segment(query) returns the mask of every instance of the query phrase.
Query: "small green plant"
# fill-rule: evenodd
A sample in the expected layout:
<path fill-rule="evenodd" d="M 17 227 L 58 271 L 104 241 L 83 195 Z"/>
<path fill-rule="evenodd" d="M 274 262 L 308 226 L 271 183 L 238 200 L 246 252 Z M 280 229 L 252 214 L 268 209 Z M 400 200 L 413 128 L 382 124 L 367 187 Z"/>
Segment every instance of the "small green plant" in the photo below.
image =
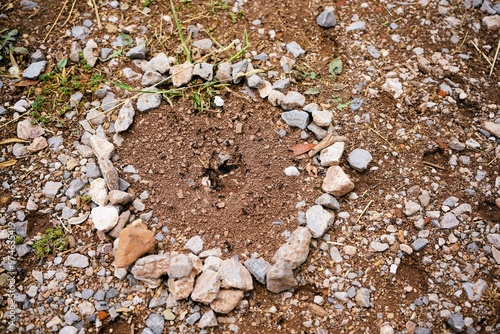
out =
<path fill-rule="evenodd" d="M 216 1 L 211 1 L 210 3 L 206 4 L 209 8 L 209 12 L 212 14 L 216 14 L 217 9 L 218 10 L 222 10 L 226 11 L 229 10 L 229 5 L 227 2 L 223 1 L 219 1 L 215 0 Z"/>
<path fill-rule="evenodd" d="M 341 59 L 339 58 L 337 58 L 333 60 L 332 61 L 329 65 L 329 69 L 328 70 L 332 79 L 335 80 L 338 75 L 340 75 L 343 69 L 343 64 Z"/>
<path fill-rule="evenodd" d="M 18 34 L 18 30 L 14 29 L 10 30 L 6 29 L 0 30 L 0 61 L 1 61 L 8 56 L 10 56 L 10 53 L 15 54 L 24 54 L 28 53 L 27 48 L 17 47 L 13 47 L 16 41 L 16 37 Z"/>
<path fill-rule="evenodd" d="M 152 0 L 141 0 L 141 4 L 143 7 L 147 7 L 151 5 L 150 4 L 154 1 Z"/>
<path fill-rule="evenodd" d="M 84 206 L 91 203 L 92 199 L 92 197 L 88 194 L 84 194 L 86 195 L 81 196 L 80 200 L 81 204 L 81 206 Z"/>
<path fill-rule="evenodd" d="M 32 105 L 32 107 L 33 111 L 40 112 L 42 111 L 44 104 L 44 100 L 42 96 L 38 95 L 35 98 L 35 100 Z"/>
<path fill-rule="evenodd" d="M 245 11 L 241 10 L 237 13 L 231 12 L 230 15 L 230 19 L 233 24 L 238 23 L 236 22 L 240 19 L 244 19 L 244 12 Z"/>
<path fill-rule="evenodd" d="M 18 235 L 16 237 L 15 235 L 14 242 L 17 246 L 18 245 L 23 243 L 24 239 L 22 236 Z"/>
<path fill-rule="evenodd" d="M 32 247 L 38 257 L 44 257 L 57 251 L 59 252 L 67 249 L 68 245 L 67 239 L 66 239 L 63 228 L 60 226 L 54 226 L 56 227 L 48 228 L 45 232 L 41 237 L 33 243 Z"/>
<path fill-rule="evenodd" d="M 336 95 L 332 96 L 332 100 L 335 104 L 336 102 L 336 108 L 340 111 L 344 109 L 349 106 L 352 102 L 353 101 L 349 101 L 343 102 L 343 100 L 342 96 L 334 96 Z"/>

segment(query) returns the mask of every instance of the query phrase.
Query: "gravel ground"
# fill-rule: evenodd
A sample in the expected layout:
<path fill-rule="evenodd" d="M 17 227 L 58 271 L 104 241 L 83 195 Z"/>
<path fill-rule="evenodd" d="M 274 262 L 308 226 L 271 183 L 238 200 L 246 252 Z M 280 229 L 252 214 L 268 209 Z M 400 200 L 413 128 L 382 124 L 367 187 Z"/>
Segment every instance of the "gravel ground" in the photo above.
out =
<path fill-rule="evenodd" d="M 27 50 L 1 48 L 0 71 L 0 120 L 1 142 L 0 173 L 1 331 L 16 333 L 256 333 L 500 333 L 500 147 L 500 86 L 497 59 L 500 47 L 500 4 L 486 1 L 337 2 L 303 1 L 184 1 L 171 5 L 160 1 L 56 2 L 46 4 L 22 0 L 1 5 L 0 24 L 8 30 L 19 29 L 16 45 Z"/>

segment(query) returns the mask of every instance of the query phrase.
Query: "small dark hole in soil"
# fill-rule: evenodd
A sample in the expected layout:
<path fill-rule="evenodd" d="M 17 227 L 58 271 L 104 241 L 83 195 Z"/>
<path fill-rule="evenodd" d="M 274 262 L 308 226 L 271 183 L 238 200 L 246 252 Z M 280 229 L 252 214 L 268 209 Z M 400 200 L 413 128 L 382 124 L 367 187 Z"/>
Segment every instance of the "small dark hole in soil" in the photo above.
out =
<path fill-rule="evenodd" d="M 230 164 L 224 163 L 218 167 L 218 169 L 222 175 L 227 174 L 233 170 L 238 169 L 238 167 L 239 166 Z"/>

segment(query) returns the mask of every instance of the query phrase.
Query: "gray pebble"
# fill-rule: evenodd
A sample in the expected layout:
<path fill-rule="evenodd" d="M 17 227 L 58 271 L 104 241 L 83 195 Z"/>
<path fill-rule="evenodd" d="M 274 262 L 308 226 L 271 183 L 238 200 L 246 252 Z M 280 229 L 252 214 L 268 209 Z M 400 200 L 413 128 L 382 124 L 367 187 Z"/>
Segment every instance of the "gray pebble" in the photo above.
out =
<path fill-rule="evenodd" d="M 29 79 L 34 79 L 38 78 L 40 74 L 44 71 L 47 63 L 47 61 L 40 61 L 38 62 L 32 63 L 29 67 L 25 69 L 23 73 L 23 77 Z"/>
<path fill-rule="evenodd" d="M 139 45 L 129 50 L 125 55 L 131 59 L 145 59 L 147 50 L 145 44 L 139 44 Z"/>
<path fill-rule="evenodd" d="M 354 169 L 360 172 L 363 172 L 367 170 L 369 163 L 373 160 L 372 156 L 367 150 L 361 149 L 360 150 L 359 148 L 354 150 L 349 154 L 348 159 L 349 165 Z"/>
<path fill-rule="evenodd" d="M 293 56 L 297 58 L 302 56 L 305 54 L 305 50 L 303 50 L 297 42 L 293 41 L 293 42 L 286 44 L 286 50 L 293 54 Z"/>
<path fill-rule="evenodd" d="M 336 24 L 336 18 L 334 12 L 332 8 L 327 8 L 317 17 L 316 21 L 318 25 L 324 28 L 330 28 L 335 26 Z"/>
<path fill-rule="evenodd" d="M 291 110 L 293 111 L 289 111 L 282 113 L 281 117 L 286 124 L 292 127 L 296 127 L 302 129 L 302 130 L 306 129 L 308 124 L 309 124 L 309 115 L 307 112 L 295 110 Z"/>
<path fill-rule="evenodd" d="M 163 331 L 165 320 L 163 316 L 158 314 L 154 313 L 150 315 L 146 321 L 146 326 L 150 328 L 155 334 L 161 334 Z"/>

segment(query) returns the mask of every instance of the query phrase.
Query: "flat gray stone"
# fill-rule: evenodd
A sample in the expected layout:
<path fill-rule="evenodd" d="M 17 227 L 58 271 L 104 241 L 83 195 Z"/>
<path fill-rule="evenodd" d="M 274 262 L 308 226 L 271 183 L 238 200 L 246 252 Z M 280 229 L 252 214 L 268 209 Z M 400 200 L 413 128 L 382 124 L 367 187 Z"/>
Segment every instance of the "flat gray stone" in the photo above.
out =
<path fill-rule="evenodd" d="M 460 313 L 453 313 L 447 320 L 447 324 L 456 332 L 462 332 L 465 328 L 465 323 L 463 317 Z"/>
<path fill-rule="evenodd" d="M 157 84 L 163 81 L 165 79 L 164 78 L 161 74 L 156 71 L 148 71 L 150 70 L 146 71 L 142 77 L 141 84 L 144 87 L 149 87 Z"/>
<path fill-rule="evenodd" d="M 301 129 L 302 130 L 306 129 L 309 123 L 309 115 L 307 112 L 295 110 L 291 110 L 293 111 L 289 111 L 282 113 L 281 117 L 286 124 L 292 127 L 296 127 Z"/>
<path fill-rule="evenodd" d="M 129 50 L 126 54 L 127 57 L 131 59 L 145 59 L 147 51 L 146 46 L 145 44 L 139 44 L 139 45 Z"/>
<path fill-rule="evenodd" d="M 326 210 L 320 205 L 314 205 L 306 211 L 306 215 L 307 225 L 311 233 L 314 238 L 318 238 L 322 237 L 325 232 L 330 228 L 334 220 L 334 215 Z"/>
<path fill-rule="evenodd" d="M 300 109 L 304 106 L 305 102 L 305 96 L 299 93 L 294 91 L 289 91 L 282 100 L 281 103 L 281 107 L 285 110 L 287 111 L 296 109 Z"/>
<path fill-rule="evenodd" d="M 47 197 L 50 198 L 55 198 L 59 190 L 62 186 L 62 184 L 63 183 L 59 182 L 48 181 L 45 185 L 42 191 L 42 194 Z"/>
<path fill-rule="evenodd" d="M 423 238 L 417 238 L 411 245 L 411 246 L 415 252 L 417 252 L 421 250 L 428 244 L 428 240 Z"/>
<path fill-rule="evenodd" d="M 252 258 L 245 261 L 244 264 L 248 270 L 253 276 L 258 281 L 263 284 L 266 284 L 266 275 L 269 270 L 270 270 L 271 266 L 271 264 L 262 258 Z"/>
<path fill-rule="evenodd" d="M 333 7 L 328 7 L 317 17 L 316 21 L 318 25 L 324 28 L 330 28 L 335 26 L 336 24 L 336 18 L 333 9 Z"/>
<path fill-rule="evenodd" d="M 338 211 L 340 210 L 340 205 L 339 203 L 335 197 L 329 194 L 325 193 L 319 197 L 315 200 L 315 204 L 317 204 L 330 209 Z"/>
<path fill-rule="evenodd" d="M 87 257 L 83 255 L 76 253 L 72 254 L 70 254 L 64 263 L 64 266 L 68 267 L 81 268 L 85 268 L 89 266 L 89 261 Z"/>
<path fill-rule="evenodd" d="M 146 326 L 152 330 L 154 334 L 162 334 L 163 332 L 165 322 L 165 318 L 161 315 L 153 313 L 146 319 Z"/>
<path fill-rule="evenodd" d="M 172 83 L 174 87 L 180 87 L 187 84 L 192 80 L 194 67 L 191 63 L 187 62 L 185 62 L 185 63 L 173 66 L 172 66 L 170 70 Z"/>
<path fill-rule="evenodd" d="M 34 79 L 38 78 L 40 74 L 44 71 L 47 63 L 47 61 L 41 61 L 33 63 L 30 66 L 23 71 L 23 77 L 29 79 Z"/>
<path fill-rule="evenodd" d="M 246 59 L 243 60 L 232 65 L 232 78 L 234 83 L 239 83 L 243 80 L 244 76 L 244 75 L 241 74 L 245 74 L 247 70 L 248 65 L 250 64 L 250 60 Z"/>
<path fill-rule="evenodd" d="M 297 42 L 293 41 L 293 42 L 286 44 L 286 50 L 293 54 L 293 56 L 297 58 L 302 56 L 305 55 L 305 52 Z"/>
<path fill-rule="evenodd" d="M 448 212 L 444 214 L 440 222 L 440 224 L 441 228 L 446 229 L 451 229 L 456 227 L 459 225 L 459 221 L 458 220 L 454 214 L 450 212 Z"/>
<path fill-rule="evenodd" d="M 357 148 L 359 149 L 354 150 L 349 154 L 348 159 L 349 165 L 354 169 L 360 172 L 363 172 L 367 170 L 369 164 L 373 159 L 372 155 L 366 150 Z"/>
<path fill-rule="evenodd" d="M 124 104 L 120 110 L 116 121 L 115 122 L 115 130 L 118 132 L 123 132 L 127 130 L 133 123 L 134 118 L 135 114 L 135 110 L 133 106 L 132 102 L 129 98 Z"/>
<path fill-rule="evenodd" d="M 208 63 L 198 63 L 194 65 L 193 74 L 194 76 L 198 76 L 205 80 L 210 81 L 212 80 L 213 76 L 213 65 Z"/>
<path fill-rule="evenodd" d="M 158 89 L 154 88 L 150 88 L 147 90 L 153 92 L 151 93 L 144 93 L 140 95 L 137 101 L 136 108 L 141 112 L 147 112 L 157 108 L 161 105 L 162 99 L 162 95 L 160 94 L 152 93 L 158 91 Z"/>

